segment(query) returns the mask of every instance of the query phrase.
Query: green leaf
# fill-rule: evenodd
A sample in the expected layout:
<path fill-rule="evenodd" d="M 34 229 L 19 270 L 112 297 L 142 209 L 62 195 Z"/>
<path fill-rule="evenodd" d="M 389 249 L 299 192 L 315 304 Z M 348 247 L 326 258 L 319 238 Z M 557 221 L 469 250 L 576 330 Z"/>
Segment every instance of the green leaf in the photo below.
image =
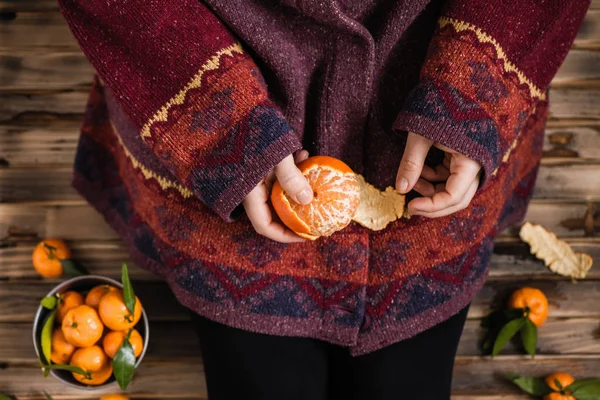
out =
<path fill-rule="evenodd" d="M 554 380 L 554 384 L 561 392 L 564 389 L 561 383 L 558 379 L 555 378 Z"/>
<path fill-rule="evenodd" d="M 64 272 L 67 276 L 72 277 L 80 276 L 85 275 L 90 275 L 86 268 L 82 265 L 70 259 L 61 259 L 60 261 Z"/>
<path fill-rule="evenodd" d="M 58 303 L 58 298 L 55 296 L 48 296 L 44 298 L 43 298 L 40 303 L 43 307 L 50 310 L 54 310 L 56 307 Z"/>
<path fill-rule="evenodd" d="M 55 318 L 57 310 L 51 312 L 46 321 L 42 329 L 41 334 L 40 340 L 42 351 L 43 361 L 49 364 L 51 363 L 50 357 L 51 355 L 51 344 L 52 332 Z"/>
<path fill-rule="evenodd" d="M 0 394 L 0 400 L 12 400 L 11 397 L 8 396 L 8 395 L 1 393 Z"/>
<path fill-rule="evenodd" d="M 44 394 L 47 400 L 53 400 L 52 396 L 45 391 L 43 391 Z"/>
<path fill-rule="evenodd" d="M 125 390 L 133 378 L 135 370 L 135 363 L 136 361 L 133 349 L 129 341 L 131 329 L 123 341 L 123 343 L 113 358 L 113 374 L 119 385 L 122 390 Z"/>
<path fill-rule="evenodd" d="M 122 263 L 122 277 L 123 291 L 124 301 L 128 309 L 133 316 L 135 307 L 136 299 L 129 277 L 128 273 L 128 269 L 126 263 Z"/>
<path fill-rule="evenodd" d="M 535 355 L 537 344 L 537 328 L 535 324 L 528 318 L 527 318 L 521 330 L 521 337 L 523 345 L 527 353 L 533 356 Z"/>
<path fill-rule="evenodd" d="M 525 318 L 521 317 L 523 318 L 516 319 L 509 322 L 502 328 L 498 335 L 496 339 L 493 347 L 492 356 L 498 355 L 501 350 L 504 346 L 522 327 L 525 323 Z"/>
<path fill-rule="evenodd" d="M 509 308 L 511 309 L 506 309 L 505 308 L 504 313 L 506 320 L 512 320 L 520 318 L 525 316 L 526 312 L 526 308 Z"/>
<path fill-rule="evenodd" d="M 590 379 L 582 382 L 578 384 L 578 381 L 575 382 L 568 387 L 572 392 L 573 396 L 578 400 L 598 400 L 600 397 L 600 379 Z M 575 389 L 572 388 L 575 384 Z"/>
<path fill-rule="evenodd" d="M 77 373 L 83 376 L 87 379 L 91 379 L 91 377 L 90 373 L 77 366 L 62 364 L 52 364 L 48 365 L 43 365 L 42 367 L 47 377 L 46 372 L 50 370 L 65 370 L 70 372 Z"/>
<path fill-rule="evenodd" d="M 552 392 L 552 388 L 551 390 L 543 379 L 539 378 L 527 377 L 519 377 L 513 376 L 511 379 L 514 384 L 515 384 L 525 392 L 534 396 L 544 396 Z"/>
<path fill-rule="evenodd" d="M 565 388 L 566 389 L 570 390 L 572 392 L 578 389 L 579 387 L 592 383 L 600 382 L 600 378 L 590 378 L 586 379 L 579 379 L 575 381 Z"/>

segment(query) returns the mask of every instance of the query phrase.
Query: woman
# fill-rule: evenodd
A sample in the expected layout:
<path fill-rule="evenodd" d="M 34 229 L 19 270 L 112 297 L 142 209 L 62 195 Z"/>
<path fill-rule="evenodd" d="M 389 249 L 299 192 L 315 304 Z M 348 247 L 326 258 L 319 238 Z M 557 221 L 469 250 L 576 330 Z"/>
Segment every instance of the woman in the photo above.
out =
<path fill-rule="evenodd" d="M 484 283 L 495 234 L 522 218 L 533 187 L 541 155 L 549 83 L 567 53 L 588 6 L 588 1 L 366 0 L 170 0 L 60 0 L 61 8 L 74 34 L 99 75 L 91 94 L 76 160 L 74 186 L 96 207 L 126 242 L 136 263 L 164 277 L 181 303 L 194 311 L 201 343 L 210 399 L 449 399 L 454 355 L 470 301 Z M 300 239 L 275 220 L 268 204 L 268 190 L 275 176 L 296 202 L 310 203 L 312 191 L 294 164 L 309 154 L 338 157 L 380 189 L 392 185 L 412 198 L 407 208 L 412 216 L 375 233 L 354 224 L 330 237 L 311 242 Z"/>

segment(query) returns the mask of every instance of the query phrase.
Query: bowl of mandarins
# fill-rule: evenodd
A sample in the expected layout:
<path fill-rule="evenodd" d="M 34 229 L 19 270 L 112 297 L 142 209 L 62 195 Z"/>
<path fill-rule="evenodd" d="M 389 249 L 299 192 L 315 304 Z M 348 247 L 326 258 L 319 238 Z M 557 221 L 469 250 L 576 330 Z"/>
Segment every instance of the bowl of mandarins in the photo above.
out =
<path fill-rule="evenodd" d="M 79 276 L 68 280 L 58 285 L 42 300 L 35 316 L 33 328 L 33 343 L 45 376 L 51 375 L 66 385 L 79 389 L 90 390 L 100 389 L 117 383 L 124 390 L 132 379 L 135 370 L 142 360 L 147 349 L 149 338 L 149 326 L 147 317 L 141 303 L 134 293 L 128 278 L 126 266 L 123 266 L 123 283 L 106 277 L 89 275 Z"/>

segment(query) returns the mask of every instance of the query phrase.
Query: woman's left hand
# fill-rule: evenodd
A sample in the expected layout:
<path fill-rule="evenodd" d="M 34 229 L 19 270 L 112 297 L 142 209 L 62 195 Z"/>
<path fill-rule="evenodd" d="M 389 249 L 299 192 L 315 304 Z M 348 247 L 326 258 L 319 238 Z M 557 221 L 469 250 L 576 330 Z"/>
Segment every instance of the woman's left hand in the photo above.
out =
<path fill-rule="evenodd" d="M 396 182 L 396 188 L 399 192 L 404 194 L 413 189 L 423 196 L 412 200 L 408 205 L 408 212 L 412 215 L 418 215 L 431 218 L 446 216 L 466 208 L 470 203 L 476 192 L 479 185 L 482 166 L 477 162 L 444 146 L 435 143 L 427 138 L 413 133 L 409 133 L 407 143 L 398 171 Z M 433 146 L 438 148 L 447 153 L 443 163 L 434 169 L 424 165 L 428 151 Z"/>

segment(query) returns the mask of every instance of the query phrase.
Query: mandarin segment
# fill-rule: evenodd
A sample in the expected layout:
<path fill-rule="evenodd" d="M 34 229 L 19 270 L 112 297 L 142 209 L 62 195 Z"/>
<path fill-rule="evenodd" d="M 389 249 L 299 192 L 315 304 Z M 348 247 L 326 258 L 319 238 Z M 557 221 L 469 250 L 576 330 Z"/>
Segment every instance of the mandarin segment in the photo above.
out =
<path fill-rule="evenodd" d="M 548 316 L 548 301 L 545 295 L 539 289 L 528 287 L 524 287 L 514 291 L 509 300 L 509 308 L 520 309 L 520 308 L 529 309 L 528 318 L 538 327 L 544 324 Z"/>
<path fill-rule="evenodd" d="M 355 173 L 343 162 L 334 158 L 326 156 L 314 156 L 298 164 L 300 170 L 306 178 L 313 191 L 313 201 L 307 205 L 303 205 L 296 203 L 288 197 L 278 182 L 273 185 L 271 196 L 271 203 L 282 222 L 289 228 L 300 236 L 313 240 L 321 236 L 329 236 L 347 226 L 352 220 L 360 204 L 360 189 Z"/>
<path fill-rule="evenodd" d="M 88 347 L 93 345 L 101 339 L 104 327 L 95 309 L 86 305 L 81 305 L 68 311 L 62 322 L 62 331 L 66 340 L 75 346 L 80 347 Z"/>
<path fill-rule="evenodd" d="M 65 259 L 69 259 L 71 256 L 71 252 L 65 243 L 65 242 L 59 239 L 46 239 L 37 244 L 32 253 L 32 262 L 35 269 L 41 276 L 48 278 L 57 278 L 63 274 L 63 268 L 60 260 Z"/>
<path fill-rule="evenodd" d="M 101 397 L 100 400 L 130 400 L 129 397 L 119 394 L 109 394 L 111 395 L 106 395 Z"/>
<path fill-rule="evenodd" d="M 127 308 L 125 304 L 122 292 L 119 290 L 110 292 L 103 296 L 99 304 L 98 310 L 101 319 L 104 324 L 108 328 L 115 331 L 125 331 L 135 326 L 140 319 L 142 314 L 142 306 L 140 300 L 136 296 L 136 299 L 133 316 Z"/>
<path fill-rule="evenodd" d="M 110 292 L 120 290 L 115 287 L 107 284 L 103 284 L 95 287 L 89 291 L 85 298 L 85 304 L 97 309 L 99 305 L 100 301 L 104 295 Z"/>
<path fill-rule="evenodd" d="M 60 295 L 59 302 L 57 308 L 56 321 L 61 324 L 65 316 L 70 309 L 77 307 L 84 304 L 84 300 L 82 295 L 78 292 L 72 291 L 68 291 Z"/>

